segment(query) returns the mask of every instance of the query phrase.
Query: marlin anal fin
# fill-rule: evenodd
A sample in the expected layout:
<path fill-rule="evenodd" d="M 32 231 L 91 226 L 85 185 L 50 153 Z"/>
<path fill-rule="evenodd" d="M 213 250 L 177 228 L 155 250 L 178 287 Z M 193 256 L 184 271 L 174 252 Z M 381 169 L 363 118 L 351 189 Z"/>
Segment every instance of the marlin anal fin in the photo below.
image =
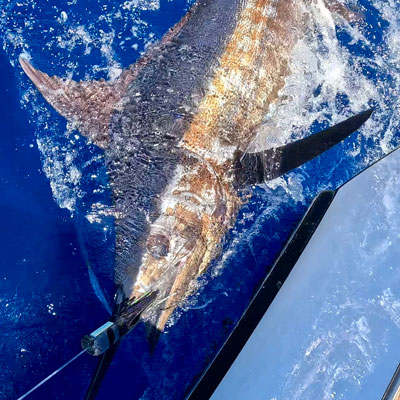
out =
<path fill-rule="evenodd" d="M 106 148 L 109 140 L 109 126 L 110 120 L 113 110 L 118 107 L 118 103 L 121 99 L 129 83 L 129 79 L 126 79 L 126 74 L 122 74 L 121 78 L 115 82 L 107 82 L 103 80 L 97 81 L 85 81 L 77 82 L 70 79 L 63 79 L 56 76 L 50 76 L 36 69 L 26 60 L 20 57 L 19 61 L 24 71 L 49 103 L 63 116 L 70 122 L 74 124 L 79 131 L 99 147 Z"/>
<path fill-rule="evenodd" d="M 325 130 L 302 139 L 277 148 L 268 149 L 264 151 L 255 153 L 247 153 L 240 159 L 237 171 L 237 175 L 238 181 L 242 184 L 259 184 L 274 179 L 311 160 L 342 141 L 360 128 L 369 118 L 374 110 L 371 109 L 354 116 L 336 125 Z"/>

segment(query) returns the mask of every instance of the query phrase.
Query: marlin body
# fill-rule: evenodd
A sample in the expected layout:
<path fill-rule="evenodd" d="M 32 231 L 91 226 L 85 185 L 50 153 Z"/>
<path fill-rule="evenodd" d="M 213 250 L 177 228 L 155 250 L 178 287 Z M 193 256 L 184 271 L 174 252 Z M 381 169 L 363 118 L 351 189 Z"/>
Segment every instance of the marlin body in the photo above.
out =
<path fill-rule="evenodd" d="M 271 103 L 275 102 L 289 72 L 288 66 L 293 47 L 305 30 L 307 1 L 291 0 L 198 0 L 179 23 L 174 27 L 135 64 L 121 74 L 115 82 L 76 82 L 48 76 L 21 59 L 22 67 L 47 100 L 93 142 L 103 148 L 114 198 L 116 239 L 116 283 L 121 289 L 125 298 L 139 298 L 150 291 L 157 291 L 157 299 L 140 317 L 148 324 L 150 339 L 156 340 L 173 312 L 193 290 L 195 280 L 218 254 L 225 235 L 235 222 L 239 208 L 245 200 L 239 195 L 246 179 L 238 168 L 238 161 L 254 137 Z"/>

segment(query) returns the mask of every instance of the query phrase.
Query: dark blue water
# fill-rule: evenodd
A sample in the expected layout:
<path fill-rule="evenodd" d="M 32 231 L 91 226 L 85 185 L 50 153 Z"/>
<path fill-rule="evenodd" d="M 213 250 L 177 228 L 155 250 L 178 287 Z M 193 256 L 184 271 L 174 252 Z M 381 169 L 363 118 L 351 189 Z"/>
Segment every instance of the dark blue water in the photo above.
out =
<path fill-rule="evenodd" d="M 106 78 L 113 61 L 125 68 L 135 61 L 149 40 L 156 40 L 184 14 L 191 2 L 182 0 L 161 0 L 159 8 L 125 9 L 118 2 L 73 2 L 48 0 L 29 4 L 9 2 L 3 4 L 1 22 L 3 49 L 0 53 L 1 130 L 0 153 L 0 218 L 3 227 L 0 238 L 1 267 L 0 272 L 0 400 L 17 398 L 79 351 L 81 336 L 92 331 L 107 319 L 108 313 L 96 295 L 89 278 L 87 264 L 92 265 L 107 302 L 111 304 L 113 291 L 113 226 L 111 217 L 103 216 L 98 224 L 90 224 L 86 217 L 93 203 L 112 204 L 101 152 L 74 132 L 65 134 L 65 122 L 39 96 L 24 98 L 31 85 L 23 75 L 16 61 L 21 52 L 28 51 L 38 68 L 63 76 L 71 70 L 75 79 L 83 79 L 88 72 L 91 78 Z M 275 257 L 319 190 L 337 187 L 382 154 L 382 144 L 395 147 L 398 118 L 393 116 L 398 90 L 392 51 L 386 36 L 390 25 L 372 5 L 364 1 L 366 23 L 360 27 L 365 39 L 355 40 L 346 29 L 337 28 L 338 43 L 351 54 L 347 59 L 359 76 L 378 89 L 369 95 L 364 86 L 336 92 L 328 98 L 323 97 L 324 85 L 315 87 L 312 95 L 317 100 L 306 102 L 301 113 L 310 114 L 323 110 L 325 118 L 315 121 L 310 129 L 314 132 L 328 126 L 331 113 L 351 109 L 358 89 L 366 107 L 376 105 L 372 135 L 354 137 L 299 170 L 287 175 L 280 185 L 254 190 L 254 197 L 242 210 L 236 226 L 229 235 L 224 246 L 225 261 L 221 270 L 217 259 L 203 279 L 199 290 L 177 314 L 181 314 L 162 336 L 154 354 L 150 357 L 143 326 L 139 326 L 122 343 L 102 387 L 99 398 L 104 399 L 117 395 L 130 399 L 180 399 L 225 341 Z M 31 399 L 79 399 L 83 397 L 97 360 L 85 354 L 33 394 Z M 46 169 L 49 154 L 66 154 L 73 148 L 73 164 L 82 173 L 79 182 L 69 181 L 57 192 L 54 162 Z M 68 32 L 85 25 L 89 39 Z M 112 58 L 105 58 L 102 43 L 110 44 Z M 68 18 L 63 24 L 58 21 L 62 9 L 68 12 Z M 70 38 L 68 44 L 60 47 L 56 37 Z M 384 67 L 375 62 L 377 53 L 385 59 Z M 70 199 L 74 201 L 69 210 L 60 206 Z M 136 35 L 132 35 L 131 26 L 139 26 Z M 60 169 L 67 174 L 71 166 L 65 165 Z M 38 149 L 38 143 L 46 144 L 45 151 Z M 108 34 L 115 35 L 112 40 L 104 39 Z M 388 128 L 394 135 L 384 136 Z"/>

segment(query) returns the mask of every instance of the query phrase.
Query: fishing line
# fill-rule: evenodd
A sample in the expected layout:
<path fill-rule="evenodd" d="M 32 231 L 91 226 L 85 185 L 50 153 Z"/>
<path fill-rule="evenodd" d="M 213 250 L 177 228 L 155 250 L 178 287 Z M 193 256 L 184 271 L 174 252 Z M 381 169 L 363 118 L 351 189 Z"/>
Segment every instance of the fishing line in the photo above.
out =
<path fill-rule="evenodd" d="M 27 392 L 22 396 L 17 399 L 18 400 L 23 400 L 29 395 L 62 370 L 74 361 L 79 357 L 86 352 L 86 349 L 83 349 L 83 350 L 48 376 Z M 151 285 L 150 286 L 152 289 L 158 283 L 160 283 L 161 278 L 167 273 L 170 268 L 174 263 L 178 256 L 178 254 L 171 260 L 171 261 L 167 267 L 167 269 L 163 272 L 158 280 Z M 179 248 L 178 253 L 184 247 L 184 245 L 183 245 Z M 166 300 L 171 296 L 167 296 L 166 298 L 161 301 L 161 302 Z M 187 256 L 190 252 L 184 255 Z"/>
<path fill-rule="evenodd" d="M 86 353 L 86 349 L 84 349 L 67 362 L 44 379 L 22 396 L 17 399 L 17 400 L 21 400 L 25 398 L 50 379 L 66 367 L 80 356 L 85 353 Z"/>

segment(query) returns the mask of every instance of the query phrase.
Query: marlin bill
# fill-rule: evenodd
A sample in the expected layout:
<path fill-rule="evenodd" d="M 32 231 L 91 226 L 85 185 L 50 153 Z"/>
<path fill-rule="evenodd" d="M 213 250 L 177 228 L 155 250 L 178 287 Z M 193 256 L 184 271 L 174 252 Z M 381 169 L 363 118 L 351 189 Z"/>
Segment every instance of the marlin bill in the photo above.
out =
<path fill-rule="evenodd" d="M 271 104 L 278 100 L 278 94 L 290 72 L 289 64 L 294 46 L 304 35 L 311 18 L 307 11 L 312 0 L 202 0 L 196 2 L 182 19 L 115 81 L 75 81 L 47 75 L 35 68 L 25 59 L 20 59 L 22 68 L 50 104 L 92 142 L 103 149 L 113 195 L 116 237 L 115 266 L 115 280 L 120 296 L 116 296 L 117 303 L 146 296 L 149 292 L 156 293 L 156 298 L 139 318 L 147 324 L 149 341 L 155 343 L 173 312 L 193 290 L 196 278 L 206 270 L 209 264 L 220 252 L 222 242 L 228 230 L 234 225 L 239 209 L 248 198 L 248 187 L 277 177 L 317 156 L 357 130 L 372 115 L 369 109 L 325 131 L 279 148 L 250 153 L 246 152 Z M 338 2 L 317 0 L 321 12 L 336 13 L 351 22 L 359 18 L 359 14 Z"/>

